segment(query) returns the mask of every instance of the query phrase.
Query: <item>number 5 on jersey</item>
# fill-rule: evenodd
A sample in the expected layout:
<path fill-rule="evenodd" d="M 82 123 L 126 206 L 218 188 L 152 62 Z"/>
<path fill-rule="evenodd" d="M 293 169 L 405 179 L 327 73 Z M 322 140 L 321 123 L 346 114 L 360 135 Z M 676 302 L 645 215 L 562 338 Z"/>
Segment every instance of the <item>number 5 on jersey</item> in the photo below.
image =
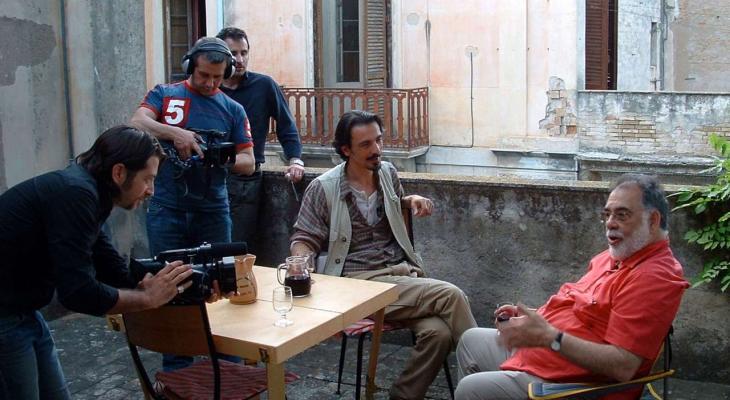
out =
<path fill-rule="evenodd" d="M 188 99 L 182 98 L 174 98 L 166 97 L 163 102 L 163 122 L 168 125 L 184 127 L 187 120 L 189 105 Z"/>

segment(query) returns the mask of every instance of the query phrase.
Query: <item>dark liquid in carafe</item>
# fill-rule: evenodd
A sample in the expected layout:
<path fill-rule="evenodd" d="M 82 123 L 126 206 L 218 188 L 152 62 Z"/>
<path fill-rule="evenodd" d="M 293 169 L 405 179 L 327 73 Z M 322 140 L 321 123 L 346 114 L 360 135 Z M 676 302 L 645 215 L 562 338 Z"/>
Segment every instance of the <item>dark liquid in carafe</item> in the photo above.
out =
<path fill-rule="evenodd" d="M 305 296 L 310 293 L 311 285 L 311 277 L 286 277 L 283 285 L 291 287 L 292 291 L 292 295 L 295 297 Z"/>

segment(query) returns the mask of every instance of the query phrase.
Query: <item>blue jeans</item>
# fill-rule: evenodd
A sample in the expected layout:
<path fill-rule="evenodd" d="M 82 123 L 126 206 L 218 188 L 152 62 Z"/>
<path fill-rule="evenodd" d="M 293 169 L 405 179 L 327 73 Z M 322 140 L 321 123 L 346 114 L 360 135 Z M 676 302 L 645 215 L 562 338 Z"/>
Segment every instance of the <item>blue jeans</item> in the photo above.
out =
<path fill-rule="evenodd" d="M 147 230 L 150 250 L 153 257 L 162 251 L 200 246 L 203 242 L 214 243 L 231 242 L 231 219 L 228 209 L 209 212 L 189 212 L 177 210 L 162 206 L 155 202 L 150 202 L 146 218 Z M 170 371 L 189 366 L 193 361 L 192 357 L 163 354 L 163 371 Z M 234 362 L 240 362 L 240 358 L 225 355 L 224 359 Z"/>
<path fill-rule="evenodd" d="M 71 399 L 70 395 L 63 373 L 55 346 L 46 322 L 38 311 L 0 316 L 0 398 L 7 399 Z"/>

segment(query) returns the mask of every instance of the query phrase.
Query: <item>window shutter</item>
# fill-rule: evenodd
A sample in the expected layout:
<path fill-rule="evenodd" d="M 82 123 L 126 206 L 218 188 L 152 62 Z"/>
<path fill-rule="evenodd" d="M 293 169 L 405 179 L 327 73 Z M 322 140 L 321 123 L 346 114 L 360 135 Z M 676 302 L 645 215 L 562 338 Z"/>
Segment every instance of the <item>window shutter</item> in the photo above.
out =
<path fill-rule="evenodd" d="M 585 85 L 587 90 L 606 90 L 610 88 L 609 79 L 609 59 L 609 0 L 586 0 L 585 41 Z"/>
<path fill-rule="evenodd" d="M 387 13 L 386 0 L 365 0 L 365 26 L 366 31 L 365 40 L 365 61 L 366 67 L 365 86 L 371 88 L 385 88 L 387 85 L 387 30 L 386 23 Z"/>

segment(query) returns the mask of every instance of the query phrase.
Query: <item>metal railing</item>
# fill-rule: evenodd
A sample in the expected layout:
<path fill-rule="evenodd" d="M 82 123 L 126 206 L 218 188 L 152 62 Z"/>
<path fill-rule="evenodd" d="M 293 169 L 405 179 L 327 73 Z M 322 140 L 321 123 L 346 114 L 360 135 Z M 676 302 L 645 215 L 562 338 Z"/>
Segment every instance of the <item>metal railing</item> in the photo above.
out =
<path fill-rule="evenodd" d="M 351 89 L 329 88 L 288 88 L 282 88 L 296 123 L 303 144 L 330 146 L 337 123 L 344 112 L 354 109 L 362 109 L 381 115 L 384 125 L 383 145 L 385 149 L 410 150 L 429 145 L 428 116 L 428 88 L 400 89 Z"/>

